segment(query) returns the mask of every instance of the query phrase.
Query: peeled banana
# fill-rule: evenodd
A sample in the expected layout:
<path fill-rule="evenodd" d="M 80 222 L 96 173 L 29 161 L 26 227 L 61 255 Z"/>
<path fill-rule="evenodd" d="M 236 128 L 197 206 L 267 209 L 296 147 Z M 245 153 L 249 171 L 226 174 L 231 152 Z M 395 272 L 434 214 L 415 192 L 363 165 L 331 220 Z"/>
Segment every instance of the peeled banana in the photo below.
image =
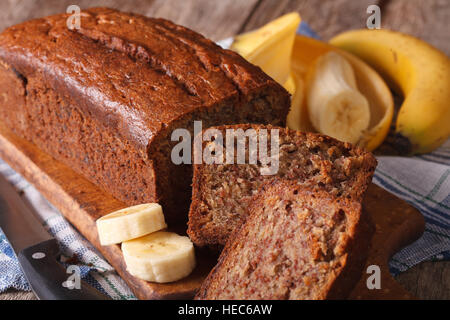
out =
<path fill-rule="evenodd" d="M 100 218 L 96 222 L 101 245 L 110 245 L 137 238 L 150 233 L 163 229 L 167 227 L 161 206 L 156 203 L 151 203 L 147 204 L 143 204 L 130 207 L 111 213 Z"/>
<path fill-rule="evenodd" d="M 430 152 L 447 140 L 450 135 L 450 59 L 442 52 L 423 41 L 408 35 L 387 30 L 381 29 L 379 30 L 360 30 L 345 32 L 331 39 L 330 43 L 359 57 L 379 71 L 391 84 L 394 89 L 398 89 L 404 97 L 404 101 L 400 108 L 396 121 L 396 135 L 394 143 L 398 151 L 405 154 L 417 154 Z"/>
<path fill-rule="evenodd" d="M 188 237 L 180 236 L 174 233 L 169 232 L 159 231 L 140 238 L 128 241 L 122 243 L 122 250 L 127 267 L 127 271 L 134 276 L 147 281 L 162 283 L 172 282 L 183 278 L 189 275 L 195 267 L 196 263 L 193 244 Z"/>
<path fill-rule="evenodd" d="M 357 144 L 368 128 L 370 123 L 370 110 L 368 101 L 358 90 L 354 72 L 352 67 L 346 59 L 334 51 L 331 51 L 320 56 L 315 63 L 307 77 L 307 92 L 306 90 L 307 107 L 311 123 L 317 131 L 343 141 Z"/>
<path fill-rule="evenodd" d="M 394 108 L 392 95 L 390 90 L 385 82 L 377 72 L 359 58 L 347 52 L 321 41 L 304 36 L 296 35 L 292 55 L 292 72 L 296 75 L 306 78 L 308 72 L 318 57 L 332 51 L 337 52 L 349 62 L 354 71 L 358 89 L 368 100 L 370 108 L 370 124 L 363 137 L 358 143 L 359 146 L 371 151 L 377 148 L 384 140 L 389 130 L 393 115 Z M 306 102 L 298 105 L 300 117 L 291 119 L 298 122 L 291 122 L 290 127 L 306 131 L 316 131 L 310 122 Z M 291 112 L 293 112 L 295 107 L 293 102 Z"/>

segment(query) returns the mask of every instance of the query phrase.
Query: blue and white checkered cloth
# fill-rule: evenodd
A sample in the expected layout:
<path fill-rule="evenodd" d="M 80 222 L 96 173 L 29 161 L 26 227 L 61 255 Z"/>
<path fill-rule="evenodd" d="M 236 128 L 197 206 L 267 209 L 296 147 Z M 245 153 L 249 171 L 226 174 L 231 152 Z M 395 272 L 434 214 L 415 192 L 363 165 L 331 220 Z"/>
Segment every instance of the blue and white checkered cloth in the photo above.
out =
<path fill-rule="evenodd" d="M 96 288 L 114 299 L 136 299 L 131 291 L 123 280 L 119 277 L 115 271 L 89 242 L 75 230 L 56 208 L 49 203 L 40 193 L 21 176 L 10 168 L 6 163 L 0 160 L 0 174 L 4 175 L 16 188 L 23 198 L 26 203 L 34 209 L 41 219 L 43 225 L 51 235 L 58 240 L 62 253 L 61 261 L 64 265 L 65 262 L 72 264 L 76 263 L 80 269 L 82 278 Z M 6 238 L 0 228 L 0 293 L 9 288 L 27 291 L 31 289 L 26 279 L 21 270 L 16 257 Z"/>
<path fill-rule="evenodd" d="M 409 158 L 381 156 L 377 158 L 379 162 L 374 177 L 373 182 L 416 207 L 424 215 L 426 224 L 424 235 L 418 240 L 393 256 L 390 262 L 390 271 L 395 275 L 408 269 L 422 261 L 430 260 L 435 261 L 450 260 L 450 139 L 443 146 L 432 153 Z"/>
<path fill-rule="evenodd" d="M 409 158 L 381 156 L 377 158 L 379 162 L 373 181 L 388 191 L 405 200 L 420 210 L 425 217 L 426 223 L 426 229 L 423 237 L 394 255 L 390 263 L 391 273 L 397 274 L 423 261 L 432 260 L 450 260 L 450 139 L 444 145 L 433 153 Z M 0 160 L 0 174 L 4 175 L 15 185 L 17 189 L 23 191 L 23 196 L 41 217 L 44 225 L 50 233 L 59 241 L 65 260 L 76 258 L 82 271 L 83 278 L 95 287 L 115 299 L 136 299 L 124 282 L 91 244 L 86 241 L 62 216 L 57 209 L 45 200 L 39 192 L 6 164 Z M 11 287 L 20 290 L 31 290 L 5 237 L 0 230 L 0 293 Z M 302 34 L 317 37 L 314 33 L 306 24 L 302 23 L 298 31 Z M 231 40 L 220 43 L 224 46 L 230 45 Z"/>

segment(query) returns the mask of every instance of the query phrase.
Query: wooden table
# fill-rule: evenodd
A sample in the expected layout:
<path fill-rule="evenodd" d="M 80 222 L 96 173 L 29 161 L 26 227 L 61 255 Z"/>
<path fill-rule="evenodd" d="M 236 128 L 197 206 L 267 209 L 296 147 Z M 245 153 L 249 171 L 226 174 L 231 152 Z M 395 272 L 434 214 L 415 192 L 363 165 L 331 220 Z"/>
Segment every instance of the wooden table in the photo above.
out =
<path fill-rule="evenodd" d="M 193 29 L 216 41 L 240 33 L 254 29 L 287 12 L 298 11 L 306 22 L 325 40 L 342 31 L 350 29 L 365 28 L 368 15 L 365 11 L 370 4 L 378 4 L 381 9 L 381 27 L 408 33 L 427 41 L 450 55 L 450 43 L 448 33 L 448 22 L 450 18 L 450 1 L 446 0 L 320 0 L 171 0 L 77 0 L 11 0 L 0 2 L 0 29 L 29 19 L 62 12 L 71 4 L 77 4 L 82 8 L 93 6 L 106 6 L 150 16 L 163 17 Z M 450 299 L 450 262 L 424 262 L 397 277 L 398 281 L 419 299 Z M 10 291 L 0 295 L 0 300 L 23 299 L 34 299 L 34 295 L 29 293 Z"/>

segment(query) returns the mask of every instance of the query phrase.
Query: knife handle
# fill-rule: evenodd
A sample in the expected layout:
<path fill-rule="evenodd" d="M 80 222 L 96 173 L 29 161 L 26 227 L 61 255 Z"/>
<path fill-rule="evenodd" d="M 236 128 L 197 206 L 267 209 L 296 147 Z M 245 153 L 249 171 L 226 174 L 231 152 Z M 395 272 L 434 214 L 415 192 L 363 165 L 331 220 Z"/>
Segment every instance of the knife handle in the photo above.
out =
<path fill-rule="evenodd" d="M 46 300 L 110 300 L 110 299 L 84 281 L 79 280 L 80 285 L 79 289 L 75 288 L 71 289 L 66 284 L 71 274 L 66 272 L 63 266 L 57 261 L 60 251 L 56 239 L 51 239 L 25 249 L 19 253 L 18 258 L 23 271 L 33 291 L 39 299 Z"/>

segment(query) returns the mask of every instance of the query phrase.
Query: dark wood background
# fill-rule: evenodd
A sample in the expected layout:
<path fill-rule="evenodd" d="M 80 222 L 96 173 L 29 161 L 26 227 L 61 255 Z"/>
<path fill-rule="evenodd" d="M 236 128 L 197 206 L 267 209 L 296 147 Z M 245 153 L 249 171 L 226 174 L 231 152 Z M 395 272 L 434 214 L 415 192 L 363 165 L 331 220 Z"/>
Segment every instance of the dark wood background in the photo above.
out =
<path fill-rule="evenodd" d="M 287 12 L 298 11 L 306 22 L 325 40 L 345 30 L 360 28 L 365 28 L 368 15 L 365 11 L 370 4 L 378 4 L 381 9 L 381 27 L 412 34 L 428 42 L 450 55 L 449 23 L 450 19 L 450 0 L 281 0 L 77 0 L 1 0 L 0 5 L 0 30 L 14 24 L 34 18 L 62 12 L 71 4 L 76 4 L 83 8 L 98 6 L 106 6 L 150 16 L 163 17 L 193 29 L 216 41 L 247 31 L 254 29 Z M 426 299 L 450 299 L 450 262 L 424 262 L 397 277 L 398 281 L 416 297 Z M 0 295 L 0 299 L 34 299 L 33 293 L 16 292 L 11 290 Z"/>

